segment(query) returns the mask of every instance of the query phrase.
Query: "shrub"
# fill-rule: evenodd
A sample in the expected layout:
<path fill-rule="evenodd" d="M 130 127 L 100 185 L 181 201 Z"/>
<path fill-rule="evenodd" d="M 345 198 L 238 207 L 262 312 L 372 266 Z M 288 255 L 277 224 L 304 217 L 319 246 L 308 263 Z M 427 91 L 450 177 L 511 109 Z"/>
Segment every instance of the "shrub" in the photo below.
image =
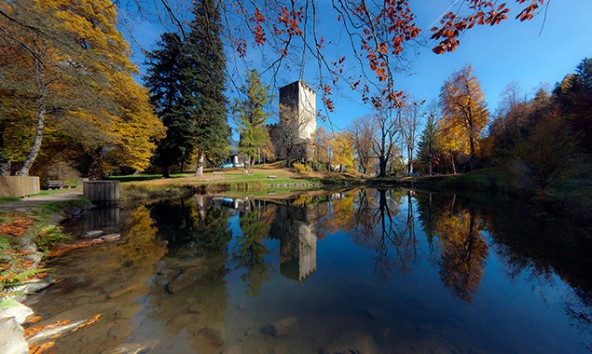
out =
<path fill-rule="evenodd" d="M 296 163 L 293 164 L 294 169 L 300 174 L 305 175 L 307 175 L 312 172 L 312 167 L 309 165 L 304 164 L 296 162 Z"/>

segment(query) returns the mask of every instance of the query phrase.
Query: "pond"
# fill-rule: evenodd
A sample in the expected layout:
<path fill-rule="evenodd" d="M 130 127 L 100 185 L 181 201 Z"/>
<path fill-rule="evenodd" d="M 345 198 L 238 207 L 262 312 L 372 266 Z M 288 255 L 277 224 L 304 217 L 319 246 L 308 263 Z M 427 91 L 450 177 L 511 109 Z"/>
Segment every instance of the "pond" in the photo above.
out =
<path fill-rule="evenodd" d="M 101 313 L 99 322 L 56 340 L 55 353 L 113 353 L 138 348 L 138 352 L 163 353 L 494 353 L 584 353 L 592 349 L 592 238 L 562 221 L 515 203 L 491 198 L 473 199 L 401 189 L 363 189 L 343 192 L 313 192 L 286 199 L 227 198 L 196 196 L 137 206 L 128 210 L 98 210 L 68 228 L 79 235 L 85 229 L 121 230 L 123 236 L 118 242 L 74 251 L 48 262 L 60 282 L 39 297 L 33 308 L 47 323 L 68 319 L 86 319 Z"/>

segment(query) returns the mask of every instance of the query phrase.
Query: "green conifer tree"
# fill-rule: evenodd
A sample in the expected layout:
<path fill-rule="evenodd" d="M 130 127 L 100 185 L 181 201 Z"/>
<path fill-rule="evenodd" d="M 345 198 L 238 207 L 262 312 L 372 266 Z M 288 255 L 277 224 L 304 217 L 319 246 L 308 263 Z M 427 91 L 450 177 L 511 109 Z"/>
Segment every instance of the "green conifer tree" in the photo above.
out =
<path fill-rule="evenodd" d="M 147 74 L 144 79 L 150 95 L 150 100 L 158 116 L 167 128 L 166 137 L 159 142 L 153 160 L 153 164 L 162 168 L 163 177 L 170 178 L 170 166 L 185 162 L 191 155 L 192 151 L 191 125 L 186 115 L 183 114 L 180 106 L 182 74 L 182 45 L 181 38 L 175 33 L 168 32 L 161 35 L 161 39 L 157 44 L 157 48 L 151 52 L 147 53 Z"/>
<path fill-rule="evenodd" d="M 246 86 L 241 87 L 241 91 L 247 96 L 243 99 L 235 99 L 233 110 L 239 127 L 240 135 L 239 150 L 245 154 L 245 160 L 247 171 L 250 167 L 255 157 L 270 140 L 269 133 L 264 125 L 269 115 L 265 110 L 269 98 L 267 92 L 269 87 L 262 84 L 259 74 L 256 70 L 252 70 L 248 76 Z"/>
<path fill-rule="evenodd" d="M 434 120 L 434 114 L 429 114 L 425 129 L 424 130 L 420 139 L 419 145 L 418 158 L 419 162 L 427 166 L 428 172 L 431 176 L 433 172 L 433 166 L 439 154 L 440 149 L 437 142 L 436 134 L 438 128 Z"/>
<path fill-rule="evenodd" d="M 227 123 L 227 99 L 224 93 L 226 78 L 225 73 L 226 63 L 221 36 L 222 27 L 220 15 L 219 2 L 214 0 L 200 0 L 194 2 L 193 14 L 195 18 L 189 25 L 190 30 L 184 48 L 182 95 L 181 101 L 182 111 L 191 123 L 193 147 L 198 151 L 198 164 L 196 172 L 196 176 L 202 176 L 206 155 L 211 162 L 221 161 L 227 152 L 230 129 Z"/>

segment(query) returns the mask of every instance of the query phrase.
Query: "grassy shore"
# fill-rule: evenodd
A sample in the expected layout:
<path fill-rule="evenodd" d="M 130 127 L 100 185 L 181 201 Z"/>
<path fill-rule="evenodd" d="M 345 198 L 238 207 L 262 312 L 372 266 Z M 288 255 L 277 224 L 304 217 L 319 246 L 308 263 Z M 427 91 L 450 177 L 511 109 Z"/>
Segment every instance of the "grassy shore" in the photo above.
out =
<path fill-rule="evenodd" d="M 121 181 L 120 186 L 123 204 L 184 195 L 191 193 L 198 193 L 206 195 L 223 195 L 235 197 L 253 196 L 258 197 L 268 197 L 272 195 L 285 196 L 300 191 L 322 188 L 340 187 L 352 185 L 362 185 L 363 181 L 360 176 L 348 174 L 330 173 L 311 173 L 307 175 L 299 174 L 289 169 L 272 167 L 256 167 L 246 173 L 244 169 L 216 169 L 206 171 L 203 176 L 198 177 L 188 174 L 177 174 L 169 178 L 164 178 L 160 175 L 134 175 L 109 177 Z"/>
<path fill-rule="evenodd" d="M 42 203 L 33 207 L 10 210 L 0 212 L 0 301 L 13 295 L 11 289 L 28 281 L 44 277 L 43 259 L 53 247 L 71 238 L 62 232 L 56 221 L 63 218 L 65 213 L 72 208 L 86 208 L 91 204 L 86 200 L 78 198 L 66 201 Z"/>

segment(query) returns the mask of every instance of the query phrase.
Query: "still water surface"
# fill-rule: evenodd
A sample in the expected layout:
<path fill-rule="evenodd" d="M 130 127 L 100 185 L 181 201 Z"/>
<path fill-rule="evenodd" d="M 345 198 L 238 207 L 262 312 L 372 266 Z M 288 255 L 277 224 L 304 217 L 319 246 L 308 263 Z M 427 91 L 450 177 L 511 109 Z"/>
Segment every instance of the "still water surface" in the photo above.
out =
<path fill-rule="evenodd" d="M 101 321 L 56 341 L 55 353 L 113 353 L 137 344 L 150 353 L 571 353 L 592 351 L 592 240 L 559 220 L 531 213 L 526 207 L 487 203 L 454 196 L 394 189 L 390 190 L 366 189 L 339 193 L 317 192 L 286 200 L 212 198 L 200 196 L 136 206 L 128 210 L 101 210 L 68 227 L 76 234 L 88 229 L 122 230 L 122 239 L 115 243 L 71 252 L 48 263 L 62 280 L 43 295 L 33 308 L 47 323 L 67 319 L 83 319 L 101 313 Z"/>

